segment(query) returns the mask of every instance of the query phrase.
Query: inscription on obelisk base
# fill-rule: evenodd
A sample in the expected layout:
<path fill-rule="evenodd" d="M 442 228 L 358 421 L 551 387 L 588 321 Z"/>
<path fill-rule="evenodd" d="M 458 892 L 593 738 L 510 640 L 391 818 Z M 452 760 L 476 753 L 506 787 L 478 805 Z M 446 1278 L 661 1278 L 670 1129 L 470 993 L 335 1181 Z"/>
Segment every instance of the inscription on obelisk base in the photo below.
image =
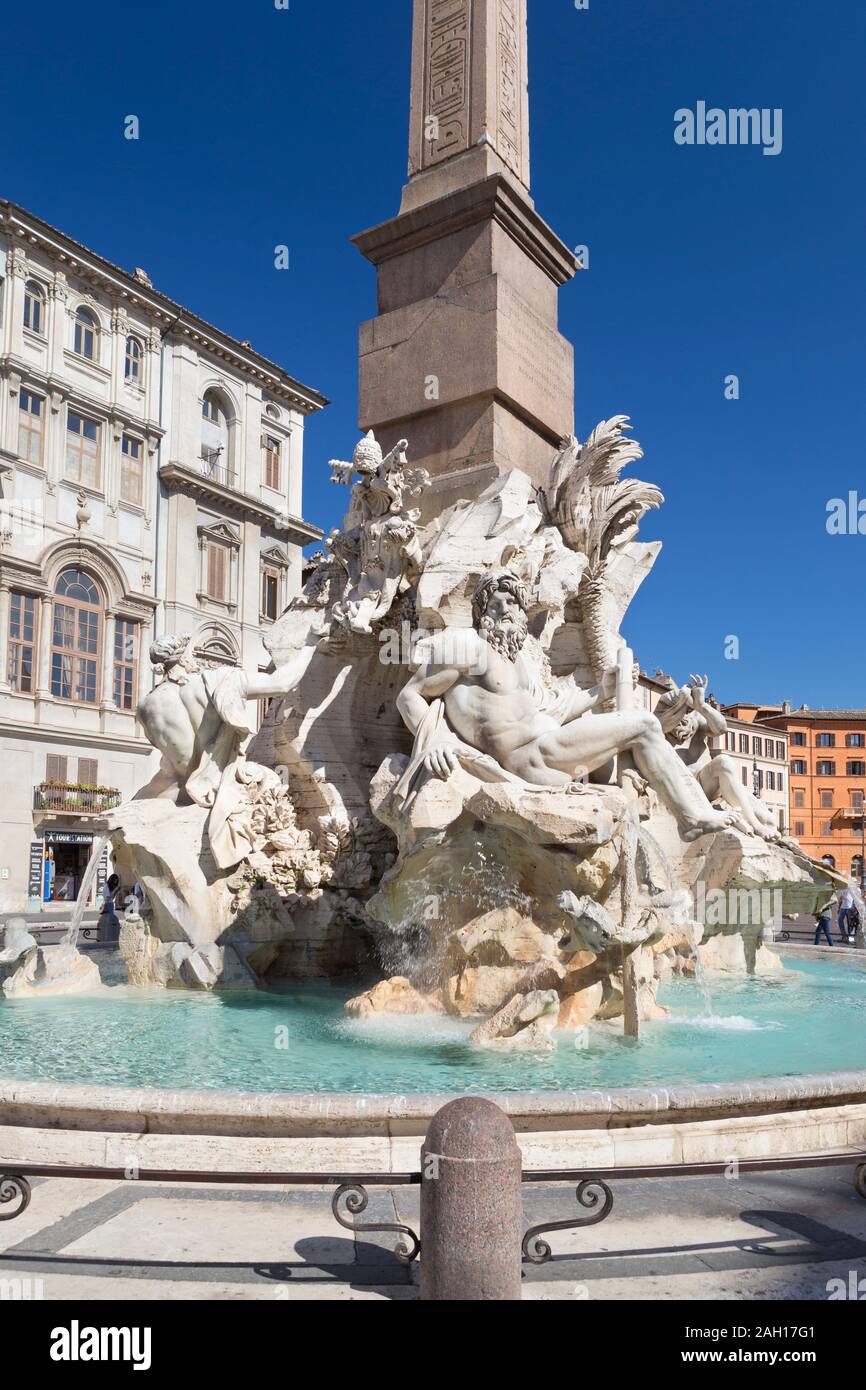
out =
<path fill-rule="evenodd" d="M 435 479 L 427 509 L 436 512 L 453 500 L 476 494 L 498 473 L 517 466 L 544 484 L 559 439 L 574 428 L 573 350 L 557 329 L 558 290 L 578 269 L 574 256 L 536 213 L 529 191 L 529 132 L 526 0 L 414 0 L 409 174 L 398 217 L 355 238 L 355 242 L 378 269 L 378 316 L 361 326 L 359 423 L 389 445 L 408 437 L 412 463 L 429 468 Z"/>

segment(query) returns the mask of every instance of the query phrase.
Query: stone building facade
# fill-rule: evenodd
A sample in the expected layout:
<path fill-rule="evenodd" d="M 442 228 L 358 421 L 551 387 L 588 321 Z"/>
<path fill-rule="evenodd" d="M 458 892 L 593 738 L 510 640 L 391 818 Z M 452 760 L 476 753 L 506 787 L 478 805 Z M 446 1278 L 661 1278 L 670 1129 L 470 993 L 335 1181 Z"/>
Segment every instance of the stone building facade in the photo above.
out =
<path fill-rule="evenodd" d="M 187 631 L 202 662 L 267 666 L 262 634 L 300 587 L 303 547 L 322 534 L 301 518 L 304 425 L 327 401 L 243 343 L 216 329 L 154 289 L 143 270 L 128 274 L 16 205 L 0 200 L 0 792 L 3 808 L 3 843 L 0 852 L 0 913 L 74 901 L 92 846 L 92 816 L 140 789 L 154 769 L 154 756 L 136 720 L 136 705 L 153 681 L 147 651 L 155 634 Z"/>
<path fill-rule="evenodd" d="M 863 882 L 864 833 L 866 829 L 866 709 L 794 709 L 790 703 L 779 706 L 736 706 L 740 716 L 788 738 L 791 797 L 791 832 L 808 854 L 831 865 L 843 874 Z"/>

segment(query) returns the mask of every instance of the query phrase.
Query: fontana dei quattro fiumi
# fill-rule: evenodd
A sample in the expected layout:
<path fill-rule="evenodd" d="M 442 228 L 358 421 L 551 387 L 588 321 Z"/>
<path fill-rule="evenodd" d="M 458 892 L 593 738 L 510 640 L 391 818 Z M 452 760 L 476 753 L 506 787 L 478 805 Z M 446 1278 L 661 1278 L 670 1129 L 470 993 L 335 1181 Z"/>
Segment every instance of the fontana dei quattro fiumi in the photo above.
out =
<path fill-rule="evenodd" d="M 0 952 L 0 1080 L 10 1141 L 25 1146 L 36 1133 L 137 1133 L 167 1160 L 202 1137 L 269 1144 L 287 1166 L 324 1144 L 364 1147 L 365 1170 L 400 1163 L 400 1143 L 414 1144 L 443 1099 L 469 1093 L 494 1096 L 537 1157 L 626 1156 L 638 1143 L 725 1155 L 737 1124 L 739 1152 L 802 1149 L 823 1124 L 853 1143 L 865 1078 L 857 1069 L 866 982 L 861 951 L 800 957 L 777 942 L 779 923 L 825 905 L 845 882 L 786 837 L 725 754 L 725 720 L 702 677 L 686 674 L 649 710 L 638 676 L 656 654 L 631 651 L 621 632 L 631 604 L 660 558 L 651 523 L 664 497 L 636 474 L 644 455 L 624 413 L 575 435 L 573 349 L 557 328 L 558 299 L 580 262 L 538 214 L 530 192 L 525 0 L 469 0 L 450 6 L 415 0 L 409 176 L 396 217 L 354 238 L 378 276 L 378 314 L 360 328 L 360 435 L 329 468 L 347 498 L 345 519 L 307 570 L 306 584 L 267 635 L 272 671 L 200 667 L 184 632 L 162 633 L 152 646 L 153 684 L 138 717 L 162 764 L 149 786 L 99 820 L 92 872 L 107 841 L 120 878 L 145 890 L 127 905 L 117 950 L 85 950 L 78 937 L 87 884 L 64 942 L 39 946 L 22 921 L 6 921 Z M 265 699 L 270 713 L 255 733 L 250 712 Z M 481 20 L 501 7 L 496 44 Z"/>

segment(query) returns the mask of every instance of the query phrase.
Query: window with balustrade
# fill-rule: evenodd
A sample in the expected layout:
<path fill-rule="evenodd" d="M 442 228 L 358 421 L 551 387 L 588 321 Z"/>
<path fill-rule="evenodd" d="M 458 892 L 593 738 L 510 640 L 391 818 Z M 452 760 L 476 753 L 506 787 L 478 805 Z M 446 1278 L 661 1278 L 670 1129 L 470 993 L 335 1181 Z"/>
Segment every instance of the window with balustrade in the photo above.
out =
<path fill-rule="evenodd" d="M 229 424 L 227 411 L 221 397 L 214 391 L 208 391 L 203 398 L 202 406 L 201 465 L 205 476 L 224 486 L 232 485 L 234 481 L 231 469 Z"/>
<path fill-rule="evenodd" d="M 35 687 L 35 667 L 38 631 L 38 609 L 36 596 L 13 590 L 10 595 L 10 609 L 8 633 L 7 680 L 12 691 L 21 694 L 33 694 Z"/>
<path fill-rule="evenodd" d="M 100 696 L 99 680 L 104 603 L 100 591 L 94 580 L 81 569 L 67 569 L 59 576 L 55 589 L 52 632 L 50 684 L 51 694 L 58 699 L 86 705 L 98 704 Z"/>

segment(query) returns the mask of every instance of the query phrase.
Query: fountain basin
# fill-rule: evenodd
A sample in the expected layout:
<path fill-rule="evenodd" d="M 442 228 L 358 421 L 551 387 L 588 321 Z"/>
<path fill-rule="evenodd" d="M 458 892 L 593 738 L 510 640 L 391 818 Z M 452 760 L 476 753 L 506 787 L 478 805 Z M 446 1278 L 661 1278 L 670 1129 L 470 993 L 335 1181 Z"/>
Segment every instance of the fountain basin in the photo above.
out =
<path fill-rule="evenodd" d="M 392 1044 L 372 1041 L 367 1026 L 343 1020 L 336 1009 L 344 992 L 331 989 L 331 1029 L 347 1029 L 356 1071 L 349 1087 L 290 1084 L 305 1063 L 296 1010 L 292 1048 L 293 995 L 153 996 L 105 990 L 96 998 L 39 1003 L 46 1036 L 57 1036 L 58 1019 L 84 1009 L 121 1009 L 123 1018 L 153 1019 L 153 1009 L 164 1009 L 174 1050 L 163 1035 L 153 1040 L 167 1085 L 113 1087 L 101 1075 L 84 1084 L 57 1078 L 33 1080 L 33 1052 L 22 1039 L 19 1021 L 38 1007 L 16 999 L 0 1005 L 0 1043 L 4 1071 L 17 1070 L 20 1078 L 0 1082 L 0 1159 L 10 1163 L 57 1163 L 236 1171 L 400 1172 L 417 1167 L 419 1145 L 431 1116 L 457 1093 L 487 1094 L 506 1110 L 515 1124 L 528 1167 L 580 1167 L 708 1161 L 843 1149 L 866 1144 L 866 1070 L 845 1063 L 847 1055 L 862 1056 L 863 1019 L 866 1012 L 866 961 L 840 950 L 839 959 L 795 961 L 790 980 L 714 982 L 714 1018 L 759 1021 L 768 999 L 778 1016 L 776 1029 L 726 1027 L 704 1022 L 691 993 L 692 1021 L 652 1025 L 639 1046 L 625 1041 L 610 1029 L 585 1052 L 567 1048 L 567 1034 L 555 1058 L 492 1057 L 450 1040 L 442 1045 L 451 1058 L 451 1084 L 425 1087 L 426 1065 L 413 1076 L 404 1031 L 429 1020 L 404 1020 L 397 1047 L 405 1081 L 372 1094 L 371 1080 L 387 1070 L 369 1054 Z M 748 1055 L 747 1075 L 699 1081 L 675 1079 L 677 1065 L 669 1053 L 670 1080 L 663 1076 L 660 1051 L 666 1029 L 695 1069 L 702 1041 L 722 1038 L 717 1065 Z M 106 1076 L 123 1074 L 123 1057 L 89 1021 L 72 1053 L 62 1034 L 56 1045 L 69 1060 L 63 1075 L 104 1065 Z M 193 1077 L 191 1044 L 177 1024 L 185 1010 L 197 1017 L 195 1052 L 211 1058 L 212 1073 L 234 1077 L 234 1088 L 182 1088 L 179 1076 Z M 612 1086 L 591 1083 L 605 1054 L 644 1085 Z M 259 1086 L 238 1089 L 238 1053 L 258 1062 Z M 240 1021 L 250 1011 L 256 1023 L 249 1052 L 240 1046 Z M 787 1076 L 772 1067 L 782 1048 L 788 1052 Z M 130 1052 L 141 1058 L 142 1031 L 134 1028 Z M 747 1054 L 728 1046 L 739 1032 L 747 1038 Z M 558 1077 L 567 1060 L 572 1084 L 564 1087 Z M 333 1082 L 345 1078 L 331 1054 Z M 309 1000 L 317 991 L 305 983 L 298 996 Z"/>

